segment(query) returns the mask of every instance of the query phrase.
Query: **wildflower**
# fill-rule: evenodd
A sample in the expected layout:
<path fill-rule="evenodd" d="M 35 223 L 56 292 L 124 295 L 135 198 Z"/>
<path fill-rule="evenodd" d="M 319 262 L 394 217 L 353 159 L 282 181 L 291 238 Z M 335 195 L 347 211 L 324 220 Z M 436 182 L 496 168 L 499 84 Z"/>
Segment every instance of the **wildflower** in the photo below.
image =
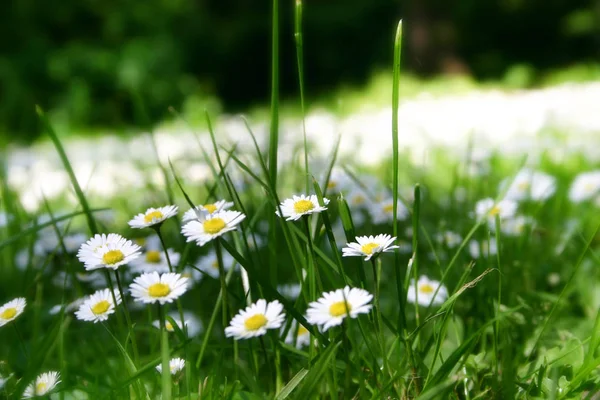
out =
<path fill-rule="evenodd" d="M 20 315 L 22 314 L 26 305 L 26 298 L 16 298 L 0 307 L 0 327 L 16 319 Z"/>
<path fill-rule="evenodd" d="M 301 286 L 298 284 L 283 284 L 277 286 L 277 291 L 283 296 L 291 300 L 293 300 L 297 299 L 301 291 Z"/>
<path fill-rule="evenodd" d="M 295 340 L 296 348 L 301 348 L 310 344 L 310 333 L 307 328 L 300 324 L 294 321 L 285 339 L 285 343 L 292 345 Z"/>
<path fill-rule="evenodd" d="M 130 241 L 117 234 L 102 235 L 97 234 L 81 246 L 77 255 L 79 260 L 84 263 L 86 270 L 92 270 L 102 268 L 110 268 L 115 270 L 120 266 L 129 263 L 140 255 L 140 247 L 134 244 Z"/>
<path fill-rule="evenodd" d="M 507 199 L 496 202 L 490 198 L 480 200 L 475 204 L 477 219 L 486 218 L 490 227 L 495 228 L 495 219 L 497 215 L 502 219 L 513 217 L 517 209 L 517 203 Z"/>
<path fill-rule="evenodd" d="M 334 326 L 340 325 L 346 317 L 356 318 L 361 314 L 370 312 L 372 305 L 368 303 L 372 300 L 373 296 L 365 290 L 358 288 L 351 288 L 347 286 L 342 289 L 324 293 L 322 297 L 315 302 L 311 302 L 307 311 L 307 321 L 311 324 L 316 325 L 320 325 L 324 331 Z"/>
<path fill-rule="evenodd" d="M 376 236 L 362 236 L 356 237 L 356 242 L 349 242 L 346 247 L 342 249 L 343 256 L 365 256 L 365 261 L 369 261 L 371 258 L 376 257 L 381 253 L 390 251 L 399 247 L 391 244 L 396 240 L 396 237 L 392 237 L 387 234 L 380 234 Z"/>
<path fill-rule="evenodd" d="M 156 272 L 146 273 L 134 279 L 134 283 L 130 284 L 130 292 L 136 301 L 144 303 L 152 303 L 159 302 L 160 304 L 169 303 L 181 296 L 187 289 L 187 279 L 176 273 L 167 273 L 160 275 Z"/>
<path fill-rule="evenodd" d="M 279 329 L 283 323 L 285 316 L 283 312 L 283 306 L 278 300 L 268 303 L 263 298 L 254 303 L 245 309 L 240 311 L 231 321 L 229 326 L 225 330 L 226 337 L 234 337 L 235 340 L 245 339 L 264 335 L 268 329 Z"/>
<path fill-rule="evenodd" d="M 220 211 L 213 214 L 209 214 L 205 212 L 201 213 L 200 218 L 187 223 L 183 226 L 182 231 L 183 235 L 187 237 L 187 242 L 196 241 L 198 246 L 202 246 L 213 239 L 236 229 L 238 224 L 245 219 L 245 215 L 237 211 Z"/>
<path fill-rule="evenodd" d="M 168 205 L 168 206 L 156 208 L 151 208 L 147 209 L 145 213 L 141 213 L 136 215 L 133 219 L 127 223 L 133 228 L 141 229 L 158 225 L 165 221 L 167 219 L 177 214 L 178 210 L 178 207 L 173 205 Z"/>
<path fill-rule="evenodd" d="M 203 211 L 207 212 L 211 214 L 225 210 L 230 208 L 235 204 L 232 202 L 226 202 L 225 200 L 221 200 L 214 203 L 210 204 L 199 205 L 186 211 L 183 216 L 182 222 L 185 223 L 190 221 L 199 219 L 202 212 Z"/>
<path fill-rule="evenodd" d="M 76 316 L 79 320 L 95 322 L 94 323 L 107 320 L 111 314 L 115 313 L 115 304 L 113 300 L 113 295 L 109 289 L 102 289 L 97 291 L 87 298 L 75 313 Z M 121 298 L 120 294 L 115 292 L 114 295 L 117 305 L 121 303 Z"/>
<path fill-rule="evenodd" d="M 196 265 L 199 270 L 210 276 L 215 279 L 219 279 L 219 267 L 218 262 L 217 255 L 214 249 L 206 255 L 200 258 Z M 223 252 L 222 255 L 222 259 L 224 270 L 227 271 L 235 264 L 235 259 L 229 253 Z"/>
<path fill-rule="evenodd" d="M 454 248 L 458 246 L 462 243 L 462 237 L 458 234 L 454 232 L 450 231 L 447 231 L 442 233 L 438 233 L 436 236 L 436 240 L 440 243 L 444 244 L 449 248 Z"/>
<path fill-rule="evenodd" d="M 184 360 L 180 358 L 174 358 L 170 360 L 169 365 L 171 375 L 175 375 L 181 371 L 182 371 L 185 365 L 185 360 Z M 159 373 L 162 373 L 162 364 L 160 364 L 156 366 L 156 368 Z"/>
<path fill-rule="evenodd" d="M 502 224 L 501 229 L 504 234 L 511 236 L 519 236 L 524 233 L 526 229 L 533 224 L 533 218 L 520 215 L 513 218 L 509 219 Z"/>
<path fill-rule="evenodd" d="M 77 309 L 85 302 L 86 298 L 79 298 L 72 302 L 65 305 L 61 304 L 56 305 L 52 307 L 49 311 L 50 316 L 51 315 L 55 315 L 59 313 L 64 307 L 64 313 L 69 313 Z"/>
<path fill-rule="evenodd" d="M 495 238 L 490 238 L 490 240 L 485 240 L 480 243 L 479 241 L 473 240 L 469 242 L 469 251 L 471 256 L 475 259 L 482 257 L 487 257 L 491 255 L 497 255 L 497 243 Z M 502 228 L 504 228 L 504 224 Z"/>
<path fill-rule="evenodd" d="M 183 317 L 184 315 L 184 324 L 187 330 L 188 337 L 193 337 L 197 335 L 202 329 L 202 322 L 193 314 L 184 310 Z M 183 330 L 183 326 L 181 322 L 181 317 L 178 312 L 174 312 L 169 314 L 172 319 L 180 330 Z M 175 332 L 175 328 L 168 319 L 165 322 L 165 329 L 169 332 Z M 160 320 L 156 320 L 151 323 L 155 328 L 160 329 Z"/>
<path fill-rule="evenodd" d="M 52 391 L 60 381 L 60 373 L 55 371 L 51 371 L 49 372 L 43 373 L 36 378 L 35 382 L 31 383 L 26 389 L 23 395 L 24 398 L 31 398 L 45 395 Z"/>
<path fill-rule="evenodd" d="M 136 259 L 131 262 L 131 270 L 135 273 L 145 273 L 152 272 L 165 273 L 170 271 L 168 262 L 164 252 L 157 249 L 148 249 L 142 256 Z M 166 249 L 172 266 L 176 266 L 178 263 L 181 255 L 172 249 Z"/>
<path fill-rule="evenodd" d="M 372 220 L 374 224 L 383 224 L 393 222 L 393 210 L 394 202 L 392 197 L 388 197 L 374 203 L 369 206 L 368 211 L 371 216 Z M 409 211 L 405 205 L 398 199 L 397 203 L 397 219 L 402 220 L 406 219 L 409 215 Z"/>
<path fill-rule="evenodd" d="M 556 178 L 542 172 L 523 169 L 516 176 L 508 188 L 505 197 L 507 199 L 518 201 L 530 199 L 538 201 L 547 199 L 554 194 L 556 187 Z M 510 181 L 510 179 L 505 179 L 500 185 L 501 191 Z"/>
<path fill-rule="evenodd" d="M 415 285 L 414 278 L 411 282 L 408 289 L 407 298 L 409 302 L 414 304 L 417 299 L 419 304 L 425 306 L 432 304 L 436 305 L 441 304 L 447 299 L 448 295 L 447 289 L 437 281 L 433 280 L 429 280 L 426 276 L 421 276 L 416 285 L 418 292 L 418 297 L 415 291 Z"/>
<path fill-rule="evenodd" d="M 330 193 L 339 193 L 349 189 L 352 184 L 350 177 L 342 168 L 334 167 L 331 171 L 327 185 L 326 191 Z M 324 180 L 328 177 L 324 176 L 322 180 Z"/>
<path fill-rule="evenodd" d="M 283 218 L 286 218 L 287 221 L 300 219 L 302 216 L 321 212 L 328 209 L 326 208 L 328 207 L 320 206 L 316 195 L 301 195 L 299 196 L 293 195 L 291 199 L 285 199 L 280 205 L 281 213 L 280 215 L 279 210 L 275 211 L 276 215 Z M 323 198 L 323 202 L 325 206 L 329 204 L 329 200 L 327 198 Z"/>
<path fill-rule="evenodd" d="M 591 199 L 599 194 L 600 194 L 600 170 L 596 170 L 579 174 L 575 179 L 569 190 L 569 198 L 572 202 L 577 203 Z"/>

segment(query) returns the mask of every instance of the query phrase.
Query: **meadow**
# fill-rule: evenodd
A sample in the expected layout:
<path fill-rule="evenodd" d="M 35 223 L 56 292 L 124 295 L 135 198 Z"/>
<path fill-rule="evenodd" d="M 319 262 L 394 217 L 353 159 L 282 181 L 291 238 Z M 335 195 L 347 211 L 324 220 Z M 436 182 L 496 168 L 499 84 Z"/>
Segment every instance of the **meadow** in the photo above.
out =
<path fill-rule="evenodd" d="M 67 178 L 67 188 L 31 204 L 13 186 L 5 165 L 0 176 L 0 395 L 10 399 L 39 396 L 54 399 L 314 399 L 553 399 L 598 398 L 600 383 L 600 302 L 597 273 L 600 219 L 600 157 L 596 141 L 571 148 L 569 132 L 557 130 L 542 132 L 517 151 L 478 150 L 469 141 L 459 153 L 442 146 L 429 148 L 426 161 L 413 159 L 399 147 L 399 108 L 401 24 L 395 40 L 390 122 L 391 149 L 382 147 L 379 159 L 368 164 L 350 154 L 338 157 L 339 141 L 333 139 L 327 155 L 317 155 L 315 137 L 307 141 L 305 128 L 293 143 L 280 144 L 279 101 L 276 95 L 277 55 L 274 51 L 274 93 L 266 136 L 257 139 L 250 125 L 235 137 L 249 146 L 223 141 L 208 112 L 203 116 L 209 132 L 186 143 L 188 160 L 161 159 L 157 142 L 136 160 L 125 148 L 111 178 L 101 180 L 92 188 L 73 166 L 60 136 L 41 109 L 37 111 Z M 203 179 L 190 179 L 187 169 L 193 163 L 201 165 Z M 297 44 L 300 85 L 302 89 L 302 41 Z"/>

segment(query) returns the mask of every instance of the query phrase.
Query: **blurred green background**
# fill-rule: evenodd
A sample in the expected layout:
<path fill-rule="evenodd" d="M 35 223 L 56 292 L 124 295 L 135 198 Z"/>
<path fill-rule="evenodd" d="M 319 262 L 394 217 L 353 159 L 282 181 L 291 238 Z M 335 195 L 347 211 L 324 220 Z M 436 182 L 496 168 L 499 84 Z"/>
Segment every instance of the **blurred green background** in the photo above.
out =
<path fill-rule="evenodd" d="M 0 143 L 9 140 L 32 141 L 40 132 L 33 105 L 40 104 L 55 120 L 66 121 L 72 127 L 121 129 L 139 124 L 133 99 L 142 99 L 150 119 L 155 122 L 169 118 L 168 105 L 179 109 L 217 99 L 224 110 L 234 112 L 268 101 L 270 86 L 270 2 L 242 0 L 146 0 L 142 1 L 90 0 L 7 0 L 0 5 Z M 479 80 L 501 79 L 508 75 L 524 86 L 535 85 L 538 76 L 549 70 L 593 63 L 600 58 L 600 2 L 593 0 L 409 0 L 400 2 L 388 0 L 309 0 L 304 3 L 305 74 L 309 96 L 315 98 L 343 85 L 363 85 L 375 72 L 391 65 L 393 32 L 398 19 L 403 18 L 406 35 L 402 61 L 406 70 L 423 77 L 445 74 L 467 74 Z M 298 93 L 293 28 L 294 0 L 280 1 L 281 29 L 281 92 L 283 98 L 292 98 Z"/>

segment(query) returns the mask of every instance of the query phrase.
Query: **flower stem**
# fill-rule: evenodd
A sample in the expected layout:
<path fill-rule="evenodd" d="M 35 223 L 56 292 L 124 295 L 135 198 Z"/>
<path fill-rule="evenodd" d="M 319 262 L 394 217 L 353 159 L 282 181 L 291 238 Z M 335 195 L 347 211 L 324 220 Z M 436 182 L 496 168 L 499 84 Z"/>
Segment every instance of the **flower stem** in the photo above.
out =
<path fill-rule="evenodd" d="M 135 334 L 128 309 L 127 304 L 122 287 L 118 270 L 115 270 L 115 274 L 118 288 L 121 298 L 125 317 L 129 332 L 129 336 L 132 346 L 135 364 L 139 366 L 139 356 Z M 113 292 L 111 287 L 111 292 L 113 296 L 113 300 L 116 308 L 117 303 Z"/>
<path fill-rule="evenodd" d="M 161 331 L 161 351 L 162 379 L 161 383 L 162 389 L 162 399 L 171 400 L 171 375 L 169 363 L 170 359 L 169 354 L 168 333 L 166 329 L 165 322 L 165 318 L 162 307 L 159 302 L 157 303 L 158 313 Z"/>
<path fill-rule="evenodd" d="M 227 286 L 223 261 L 220 239 L 216 237 L 215 242 L 215 250 L 217 257 L 220 281 L 221 285 L 222 301 L 222 316 L 223 328 L 227 327 L 228 321 L 228 303 Z"/>

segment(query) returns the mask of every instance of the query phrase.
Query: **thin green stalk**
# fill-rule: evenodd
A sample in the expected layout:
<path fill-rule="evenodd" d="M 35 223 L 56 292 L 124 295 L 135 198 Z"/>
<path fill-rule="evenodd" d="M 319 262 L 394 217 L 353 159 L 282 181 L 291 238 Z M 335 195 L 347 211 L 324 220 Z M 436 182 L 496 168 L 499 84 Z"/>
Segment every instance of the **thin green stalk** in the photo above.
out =
<path fill-rule="evenodd" d="M 389 366 L 387 360 L 387 354 L 384 335 L 383 332 L 383 326 L 380 302 L 380 273 L 377 271 L 381 269 L 381 261 L 376 257 L 370 259 L 372 267 L 374 282 L 374 300 L 375 316 L 374 320 L 375 332 L 378 338 L 385 372 L 387 375 L 389 372 Z"/>
<path fill-rule="evenodd" d="M 129 337 L 132 345 L 133 352 L 135 365 L 139 365 L 139 354 L 135 334 L 131 320 L 125 296 L 122 287 L 118 270 L 115 270 L 115 274 L 118 288 L 122 301 L 123 309 L 127 324 L 129 333 Z M 114 305 L 118 304 L 115 300 Z M 113 295 L 113 302 L 114 300 L 114 292 Z M 112 287 L 111 290 L 112 293 Z"/>
<path fill-rule="evenodd" d="M 303 216 L 302 218 L 304 225 L 307 238 L 307 243 L 308 275 L 306 280 L 309 282 L 309 292 L 311 301 L 314 301 L 316 298 L 316 269 L 314 263 L 315 263 L 313 249 L 313 245 L 308 218 L 308 216 Z"/>
<path fill-rule="evenodd" d="M 415 284 L 415 309 L 416 327 L 420 327 L 420 320 L 418 296 L 418 271 L 419 267 L 418 246 L 419 242 L 418 242 L 420 219 L 420 185 L 416 183 L 414 191 L 414 200 L 412 224 L 413 233 L 412 238 L 412 247 L 413 251 L 412 260 L 412 271 Z M 421 340 L 420 330 L 418 330 L 416 338 L 416 344 L 417 350 L 420 348 Z"/>
<path fill-rule="evenodd" d="M 279 4 L 279 0 L 272 0 L 272 40 L 271 44 L 272 48 L 271 61 L 271 112 L 270 133 L 269 156 L 269 166 L 270 180 L 273 188 L 276 188 L 277 178 L 277 159 L 278 147 L 279 125 Z"/>
<path fill-rule="evenodd" d="M 12 325 L 15 331 L 20 344 L 22 348 L 23 353 L 26 359 L 29 360 L 29 354 L 26 348 L 25 343 L 19 329 L 18 329 L 17 325 L 15 321 L 13 321 L 11 325 Z"/>
<path fill-rule="evenodd" d="M 225 277 L 225 271 L 223 263 L 222 251 L 221 246 L 220 239 L 216 238 L 214 242 L 215 244 L 215 250 L 217 257 L 218 266 L 219 272 L 219 277 L 221 286 L 222 300 L 222 319 L 223 327 L 226 327 L 228 323 L 228 302 L 227 285 Z"/>
<path fill-rule="evenodd" d="M 400 67 L 402 35 L 402 21 L 400 20 L 397 26 L 394 44 L 393 72 L 392 91 L 392 139 L 393 161 L 392 169 L 393 173 L 393 236 L 398 238 L 397 208 L 399 184 L 398 164 L 399 162 L 398 120 Z M 394 266 L 395 270 L 398 301 L 398 331 L 401 332 L 406 328 L 405 305 L 405 295 L 403 281 L 403 275 L 401 271 L 399 252 L 395 252 Z"/>
<path fill-rule="evenodd" d="M 171 399 L 171 382 L 169 346 L 168 339 L 168 333 L 166 329 L 164 312 L 160 303 L 157 303 L 159 321 L 160 325 L 161 335 L 161 355 L 162 375 L 161 385 L 162 399 L 169 400 Z"/>
<path fill-rule="evenodd" d="M 302 0 L 296 0 L 295 7 L 295 31 L 294 35 L 296 46 L 297 63 L 299 84 L 300 100 L 303 134 L 304 156 L 304 164 L 306 179 L 306 192 L 310 192 L 310 177 L 308 159 L 308 149 L 306 132 L 305 113 L 304 73 L 303 60 L 303 44 L 302 9 L 303 7 Z"/>
<path fill-rule="evenodd" d="M 501 310 L 502 292 L 502 268 L 500 260 L 500 236 L 501 232 L 500 225 L 501 223 L 499 215 L 495 215 L 495 229 L 497 249 L 496 254 L 497 258 L 498 278 L 498 295 L 497 304 L 496 315 L 499 315 Z M 500 356 L 499 351 L 500 322 L 497 319 L 494 329 L 494 348 L 495 360 L 494 364 L 495 376 L 499 376 L 498 373 Z M 488 244 L 488 249 L 490 247 Z"/>

